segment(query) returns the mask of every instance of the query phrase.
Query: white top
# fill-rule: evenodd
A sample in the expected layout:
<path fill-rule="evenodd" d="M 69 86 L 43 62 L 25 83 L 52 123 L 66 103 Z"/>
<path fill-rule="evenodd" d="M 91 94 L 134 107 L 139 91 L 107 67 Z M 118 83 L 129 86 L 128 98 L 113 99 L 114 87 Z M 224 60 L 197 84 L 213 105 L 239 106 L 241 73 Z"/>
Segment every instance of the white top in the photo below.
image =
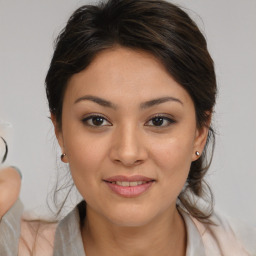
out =
<path fill-rule="evenodd" d="M 198 221 L 183 210 L 179 209 L 185 221 L 187 234 L 187 245 L 186 256 L 256 256 L 256 228 L 250 228 L 236 221 L 233 221 L 220 215 L 215 213 L 211 218 L 217 226 L 202 223 Z M 53 225 L 53 228 L 47 228 L 51 230 L 48 234 L 47 231 L 43 233 L 49 238 L 52 232 L 54 239 L 54 244 L 50 245 L 50 249 L 44 249 L 48 246 L 40 246 L 34 255 L 37 256 L 46 256 L 50 255 L 59 256 L 86 256 L 84 250 L 81 235 L 79 214 L 76 206 L 58 225 L 55 231 L 56 225 Z M 2 219 L 0 223 L 0 256 L 12 256 L 16 255 L 23 256 L 29 255 L 22 250 L 18 243 L 20 234 L 20 223 L 23 207 L 20 201 L 18 200 Z"/>

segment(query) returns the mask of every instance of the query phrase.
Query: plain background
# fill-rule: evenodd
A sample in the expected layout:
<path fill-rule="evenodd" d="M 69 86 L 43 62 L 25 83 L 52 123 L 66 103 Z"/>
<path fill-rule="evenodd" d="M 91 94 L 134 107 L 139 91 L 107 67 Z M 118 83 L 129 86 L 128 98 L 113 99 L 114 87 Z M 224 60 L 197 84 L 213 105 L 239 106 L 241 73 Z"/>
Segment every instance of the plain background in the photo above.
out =
<path fill-rule="evenodd" d="M 68 18 L 75 9 L 89 1 L 51 0 L 38 1 L 30 0 L 0 0 L 0 105 L 1 135 L 7 139 L 10 147 L 8 163 L 19 167 L 23 174 L 21 198 L 27 209 L 39 209 L 38 206 L 46 205 L 46 196 L 50 191 L 56 179 L 56 166 L 59 162 L 59 151 L 55 141 L 52 126 L 48 118 L 49 114 L 44 89 L 44 80 L 53 51 L 53 41 L 65 24 Z M 210 53 L 215 61 L 219 92 L 214 118 L 214 123 L 217 133 L 217 142 L 213 164 L 208 175 L 208 180 L 215 196 L 216 208 L 228 215 L 241 219 L 256 226 L 256 98 L 256 0 L 250 0 L 183 0 L 175 2 L 186 8 L 202 30 L 207 39 Z"/>

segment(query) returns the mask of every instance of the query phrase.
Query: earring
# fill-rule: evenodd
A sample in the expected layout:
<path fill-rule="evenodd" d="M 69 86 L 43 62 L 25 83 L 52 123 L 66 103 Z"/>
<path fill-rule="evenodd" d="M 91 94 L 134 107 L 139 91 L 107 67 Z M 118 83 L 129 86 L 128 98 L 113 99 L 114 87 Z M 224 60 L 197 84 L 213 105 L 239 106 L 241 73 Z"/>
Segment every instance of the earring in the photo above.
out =
<path fill-rule="evenodd" d="M 63 160 L 66 155 L 66 153 L 62 153 L 64 154 L 61 154 L 61 161 L 64 162 L 64 160 Z"/>
<path fill-rule="evenodd" d="M 200 156 L 200 153 L 197 151 L 195 152 L 196 156 Z"/>

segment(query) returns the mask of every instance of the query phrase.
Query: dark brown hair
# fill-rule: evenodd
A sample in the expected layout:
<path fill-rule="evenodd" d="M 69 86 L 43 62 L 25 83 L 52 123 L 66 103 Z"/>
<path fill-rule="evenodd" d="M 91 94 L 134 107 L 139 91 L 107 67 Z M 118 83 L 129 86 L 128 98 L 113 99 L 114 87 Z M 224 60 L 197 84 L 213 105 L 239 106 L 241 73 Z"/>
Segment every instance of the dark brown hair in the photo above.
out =
<path fill-rule="evenodd" d="M 72 75 L 81 71 L 88 66 L 99 52 L 117 46 L 126 47 L 132 49 L 145 51 L 153 55 L 162 62 L 168 72 L 190 95 L 195 106 L 197 124 L 199 128 L 208 124 L 215 103 L 216 93 L 216 80 L 213 61 L 207 49 L 207 44 L 205 38 L 189 15 L 176 5 L 160 0 L 110 0 L 94 5 L 85 5 L 76 10 L 70 18 L 66 26 L 61 32 L 56 41 L 56 46 L 46 79 L 46 90 L 50 111 L 55 117 L 61 130 L 62 105 L 64 93 L 69 80 Z M 179 201 L 191 215 L 202 221 L 206 221 L 212 212 L 213 197 L 208 186 L 204 186 L 204 177 L 209 167 L 213 151 L 209 153 L 210 161 L 206 160 L 207 145 L 200 158 L 192 163 L 185 187 L 179 196 Z M 193 197 L 203 198 L 204 194 L 211 196 L 207 200 L 209 207 L 208 211 L 200 209 Z M 207 143 L 212 139 L 214 145 L 214 133 L 210 126 Z M 85 202 L 80 205 L 80 209 L 84 209 Z"/>

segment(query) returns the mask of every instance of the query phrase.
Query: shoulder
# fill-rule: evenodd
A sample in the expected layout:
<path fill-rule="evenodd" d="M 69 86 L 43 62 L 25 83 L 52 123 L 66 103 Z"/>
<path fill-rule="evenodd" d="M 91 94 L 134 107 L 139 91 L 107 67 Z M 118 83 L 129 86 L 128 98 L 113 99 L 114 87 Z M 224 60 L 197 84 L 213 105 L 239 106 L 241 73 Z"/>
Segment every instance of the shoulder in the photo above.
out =
<path fill-rule="evenodd" d="M 52 255 L 53 251 L 54 244 L 54 240 L 57 224 L 57 222 L 50 222 L 38 220 L 35 221 L 27 220 L 22 219 L 21 224 L 21 233 L 19 241 L 19 256 L 23 256 L 32 255 L 41 256 Z"/>
<path fill-rule="evenodd" d="M 251 227 L 242 222 L 223 215 L 215 212 L 210 219 L 216 225 L 202 223 L 197 220 L 192 218 L 198 229 L 201 235 L 204 245 L 206 251 L 216 253 L 211 255 L 230 255 L 234 256 L 237 255 L 241 256 L 245 255 L 249 255 L 251 256 L 256 255 L 256 227 Z"/>

